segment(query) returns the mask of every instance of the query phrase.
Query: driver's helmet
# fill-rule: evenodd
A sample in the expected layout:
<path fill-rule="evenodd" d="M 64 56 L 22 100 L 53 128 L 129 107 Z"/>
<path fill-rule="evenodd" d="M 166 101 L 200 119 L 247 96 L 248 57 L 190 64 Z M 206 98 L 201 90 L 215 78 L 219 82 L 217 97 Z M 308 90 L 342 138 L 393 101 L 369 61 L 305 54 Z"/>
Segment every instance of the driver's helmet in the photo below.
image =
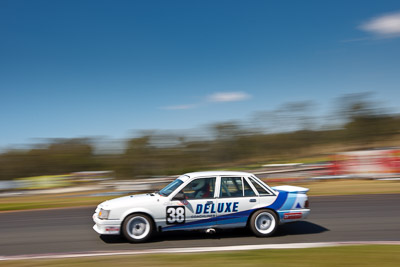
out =
<path fill-rule="evenodd" d="M 196 191 L 201 189 L 205 184 L 205 179 L 196 179 L 198 180 L 194 180 L 191 184 L 192 189 Z"/>

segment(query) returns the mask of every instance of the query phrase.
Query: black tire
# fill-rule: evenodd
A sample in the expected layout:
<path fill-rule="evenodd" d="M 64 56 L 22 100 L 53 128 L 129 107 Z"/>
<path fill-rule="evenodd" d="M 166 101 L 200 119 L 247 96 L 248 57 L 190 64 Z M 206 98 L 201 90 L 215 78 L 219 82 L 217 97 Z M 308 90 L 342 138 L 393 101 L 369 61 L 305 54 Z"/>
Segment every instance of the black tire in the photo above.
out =
<path fill-rule="evenodd" d="M 252 216 L 251 216 L 249 224 L 250 229 L 256 236 L 261 237 L 267 237 L 273 235 L 277 228 L 278 224 L 278 220 L 276 214 L 270 210 L 264 209 L 256 211 Z"/>
<path fill-rule="evenodd" d="M 124 236 L 129 242 L 134 243 L 146 242 L 150 239 L 154 231 L 154 224 L 152 219 L 148 215 L 142 214 L 131 214 L 125 219 L 122 225 L 122 232 Z"/>

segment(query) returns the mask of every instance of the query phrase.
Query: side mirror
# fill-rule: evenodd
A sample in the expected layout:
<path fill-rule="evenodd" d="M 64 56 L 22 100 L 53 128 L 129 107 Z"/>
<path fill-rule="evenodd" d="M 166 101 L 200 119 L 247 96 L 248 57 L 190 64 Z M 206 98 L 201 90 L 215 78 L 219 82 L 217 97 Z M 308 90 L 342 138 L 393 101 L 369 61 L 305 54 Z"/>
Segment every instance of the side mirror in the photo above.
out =
<path fill-rule="evenodd" d="M 181 192 L 178 192 L 173 198 L 172 200 L 185 200 L 186 198 L 185 194 Z"/>

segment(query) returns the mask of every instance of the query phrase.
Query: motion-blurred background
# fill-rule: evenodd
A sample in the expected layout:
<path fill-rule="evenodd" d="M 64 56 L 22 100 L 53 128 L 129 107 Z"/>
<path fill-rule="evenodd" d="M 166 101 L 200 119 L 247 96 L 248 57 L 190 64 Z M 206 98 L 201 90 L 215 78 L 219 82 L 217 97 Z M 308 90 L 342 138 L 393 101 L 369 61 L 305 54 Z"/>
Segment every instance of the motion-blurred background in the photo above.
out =
<path fill-rule="evenodd" d="M 0 75 L 1 104 L 0 109 L 0 196 L 4 197 L 1 209 L 28 208 L 32 200 L 17 204 L 10 200 L 24 195 L 73 194 L 82 198 L 73 203 L 85 203 L 84 198 L 156 190 L 179 174 L 201 170 L 244 170 L 256 173 L 268 183 L 317 181 L 335 179 L 376 179 L 395 180 L 400 172 L 400 92 L 399 88 L 400 76 L 400 6 L 398 1 L 336 1 L 328 3 L 317 1 L 300 2 L 244 1 L 45 1 L 1 1 L 0 6 Z M 38 207 L 52 206 L 53 201 L 42 201 Z"/>

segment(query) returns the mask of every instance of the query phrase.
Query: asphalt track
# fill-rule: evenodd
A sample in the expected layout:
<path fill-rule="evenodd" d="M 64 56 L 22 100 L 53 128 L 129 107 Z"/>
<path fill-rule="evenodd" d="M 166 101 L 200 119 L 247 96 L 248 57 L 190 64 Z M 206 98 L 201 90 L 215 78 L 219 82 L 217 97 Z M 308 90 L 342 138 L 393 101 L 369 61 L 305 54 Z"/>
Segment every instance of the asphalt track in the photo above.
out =
<path fill-rule="evenodd" d="M 131 244 L 117 236 L 100 236 L 92 230 L 93 223 L 91 217 L 95 208 L 81 208 L 0 213 L 0 256 L 35 254 L 88 252 L 92 251 L 137 250 L 170 248 L 211 247 L 240 245 L 274 244 L 295 243 L 324 242 L 365 241 L 400 241 L 400 194 L 389 194 L 385 195 L 371 195 L 314 197 L 310 197 L 311 216 L 305 221 L 282 225 L 273 237 L 265 238 L 254 237 L 249 231 L 239 229 L 221 232 L 214 235 L 208 235 L 197 232 L 183 232 L 165 233 L 158 236 L 151 242 L 142 244 Z"/>

